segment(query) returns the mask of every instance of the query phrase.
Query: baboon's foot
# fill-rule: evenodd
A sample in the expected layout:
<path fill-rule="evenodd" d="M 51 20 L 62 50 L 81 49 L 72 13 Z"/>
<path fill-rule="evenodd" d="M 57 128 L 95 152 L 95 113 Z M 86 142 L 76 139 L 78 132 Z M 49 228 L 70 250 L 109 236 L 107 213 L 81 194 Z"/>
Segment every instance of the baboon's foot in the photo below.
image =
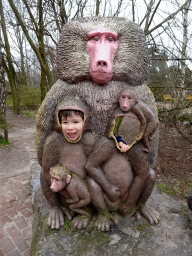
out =
<path fill-rule="evenodd" d="M 150 207 L 145 205 L 143 205 L 136 214 L 136 218 L 137 220 L 141 220 L 141 216 L 142 216 L 151 224 L 149 225 L 154 225 L 158 224 L 158 223 L 160 219 L 160 215 L 157 211 Z"/>
<path fill-rule="evenodd" d="M 62 226 L 64 226 L 64 216 L 63 212 L 60 207 L 55 206 L 51 208 L 49 212 L 48 222 L 48 226 L 52 228 L 50 229 L 58 229 Z"/>
<path fill-rule="evenodd" d="M 77 215 L 79 216 L 75 216 L 72 221 L 72 228 L 80 230 L 82 229 L 86 229 L 90 221 L 90 216 L 82 215 Z"/>
<path fill-rule="evenodd" d="M 100 214 L 99 214 L 97 219 L 95 223 L 95 228 L 99 231 L 108 231 L 110 230 L 110 226 L 114 223 L 116 226 L 118 223 L 118 218 L 116 214 L 114 214 L 114 215 L 108 212 Z"/>

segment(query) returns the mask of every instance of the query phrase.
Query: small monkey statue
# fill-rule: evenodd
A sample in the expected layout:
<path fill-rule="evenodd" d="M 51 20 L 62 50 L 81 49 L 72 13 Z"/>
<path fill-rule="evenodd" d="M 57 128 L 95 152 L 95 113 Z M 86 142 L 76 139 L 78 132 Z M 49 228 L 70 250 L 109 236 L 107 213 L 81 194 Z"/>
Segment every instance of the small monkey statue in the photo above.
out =
<path fill-rule="evenodd" d="M 136 94 L 133 90 L 129 89 L 126 89 L 121 92 L 119 100 L 119 104 L 120 108 L 123 112 L 127 112 L 130 111 L 134 114 L 136 115 L 140 122 L 140 126 L 138 138 L 137 137 L 136 141 L 142 139 L 144 147 L 143 151 L 150 152 L 150 145 L 149 140 L 151 140 L 151 137 L 156 130 L 158 126 L 158 121 L 157 121 L 155 116 L 151 109 L 143 102 L 140 100 L 140 96 Z"/>
<path fill-rule="evenodd" d="M 74 212 L 78 213 L 82 215 L 90 216 L 90 212 L 82 208 L 86 206 L 91 202 L 90 195 L 90 194 L 86 185 L 82 178 L 77 175 L 76 174 L 71 172 L 71 171 L 67 166 L 57 165 L 51 168 L 50 167 L 51 183 L 51 187 L 50 187 L 53 192 L 59 192 L 61 196 L 61 201 L 63 196 L 64 197 L 66 202 L 69 204 L 69 209 Z"/>

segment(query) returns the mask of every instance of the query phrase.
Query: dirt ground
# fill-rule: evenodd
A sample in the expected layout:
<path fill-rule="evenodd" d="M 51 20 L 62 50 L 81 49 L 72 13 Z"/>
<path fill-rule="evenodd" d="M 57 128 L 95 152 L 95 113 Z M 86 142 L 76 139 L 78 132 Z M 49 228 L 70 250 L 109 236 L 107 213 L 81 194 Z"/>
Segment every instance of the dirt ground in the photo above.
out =
<path fill-rule="evenodd" d="M 160 122 L 159 142 L 159 146 L 157 162 L 156 167 L 157 178 L 157 182 L 161 188 L 161 189 L 165 190 L 169 194 L 175 194 L 185 198 L 188 193 L 189 188 L 192 186 L 192 145 L 186 140 L 182 136 L 175 127 L 171 127 Z M 184 135 L 188 137 L 192 142 L 192 130 L 190 126 L 185 126 L 180 122 L 178 125 Z M 162 185 L 163 182 L 166 186 Z"/>
<path fill-rule="evenodd" d="M 192 145 L 181 136 L 175 127 L 170 127 L 160 122 L 159 129 L 160 127 L 159 138 L 159 148 L 157 162 L 156 164 L 157 182 L 160 188 L 167 191 L 167 193 L 185 196 L 192 185 Z M 35 133 L 35 118 L 27 118 L 23 115 L 15 115 L 11 110 L 7 110 L 7 120 L 10 124 L 9 133 L 9 137 L 12 144 L 8 146 L 9 150 L 4 149 L 0 146 L 1 164 L 1 170 L 5 169 L 9 172 L 19 170 L 23 167 L 28 169 L 27 165 L 30 166 L 30 164 L 36 160 Z M 192 129 L 188 126 L 180 125 L 185 134 L 192 139 Z M 14 152 L 14 158 L 10 159 L 13 147 L 18 147 Z M 19 140 L 21 143 L 14 143 Z M 0 130 L 0 134 L 2 134 L 2 130 Z M 18 145 L 25 145 L 25 147 L 21 146 Z M 9 151 L 9 154 L 6 153 Z"/>

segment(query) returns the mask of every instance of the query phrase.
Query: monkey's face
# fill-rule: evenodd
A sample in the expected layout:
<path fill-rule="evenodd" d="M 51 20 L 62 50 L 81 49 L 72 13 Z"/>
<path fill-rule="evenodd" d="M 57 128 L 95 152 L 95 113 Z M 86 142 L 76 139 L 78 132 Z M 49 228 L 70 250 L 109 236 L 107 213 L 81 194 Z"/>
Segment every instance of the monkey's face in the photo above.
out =
<path fill-rule="evenodd" d="M 132 94 L 128 92 L 125 92 L 121 94 L 119 100 L 119 104 L 122 111 L 125 112 L 129 111 L 138 101 L 139 99 L 139 97 L 136 97 L 132 95 Z"/>
<path fill-rule="evenodd" d="M 60 178 L 61 177 L 55 176 L 52 174 L 51 175 L 51 187 L 50 187 L 52 191 L 56 193 L 57 192 L 62 191 L 60 190 L 64 189 L 67 184 L 67 181 Z"/>
<path fill-rule="evenodd" d="M 94 82 L 98 84 L 106 84 L 112 80 L 113 70 L 113 61 L 118 44 L 119 44 L 118 35 L 116 32 L 111 32 L 105 31 L 93 30 L 87 33 L 87 35 L 88 42 L 87 43 L 87 48 L 91 59 L 90 72 L 91 77 Z"/>

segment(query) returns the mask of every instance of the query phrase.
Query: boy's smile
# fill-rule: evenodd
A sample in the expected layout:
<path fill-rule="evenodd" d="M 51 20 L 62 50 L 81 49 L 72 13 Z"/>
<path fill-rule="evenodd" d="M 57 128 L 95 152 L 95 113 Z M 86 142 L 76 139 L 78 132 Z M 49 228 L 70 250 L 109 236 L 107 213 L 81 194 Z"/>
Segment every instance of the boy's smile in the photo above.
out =
<path fill-rule="evenodd" d="M 68 139 L 72 141 L 76 141 L 82 133 L 84 124 L 84 122 L 80 116 L 73 113 L 72 114 L 71 116 L 67 116 L 67 118 L 66 118 L 63 116 L 62 115 L 61 122 L 62 132 Z"/>

